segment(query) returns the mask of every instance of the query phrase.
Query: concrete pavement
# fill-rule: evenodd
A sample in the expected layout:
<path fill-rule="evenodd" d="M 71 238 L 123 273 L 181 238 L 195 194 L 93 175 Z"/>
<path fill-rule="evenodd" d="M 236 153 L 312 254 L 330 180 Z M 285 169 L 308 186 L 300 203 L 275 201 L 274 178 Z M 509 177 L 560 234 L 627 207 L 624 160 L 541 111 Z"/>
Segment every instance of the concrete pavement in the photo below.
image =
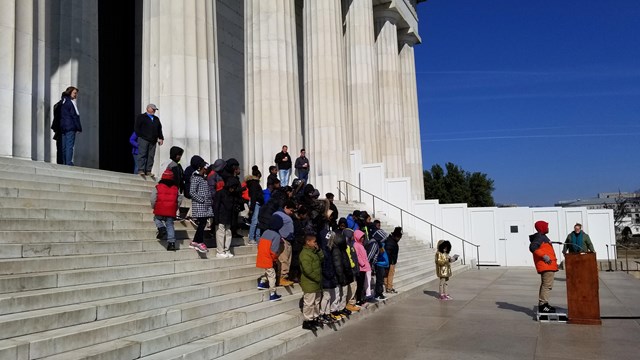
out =
<path fill-rule="evenodd" d="M 423 291 L 354 323 L 343 327 L 331 334 L 286 355 L 286 359 L 461 359 L 533 359 L 538 360 L 571 359 L 640 359 L 640 281 L 623 272 L 600 272 L 600 297 L 602 326 L 573 325 L 562 323 L 540 323 L 536 321 L 534 308 L 537 304 L 537 295 L 540 279 L 533 268 L 489 268 L 480 270 L 471 270 L 455 276 L 450 281 L 449 293 L 454 297 L 453 301 L 440 301 L 436 299 L 438 285 L 436 280 L 426 285 Z M 551 296 L 551 305 L 566 310 L 565 274 L 561 271 L 556 274 L 556 279 Z"/>

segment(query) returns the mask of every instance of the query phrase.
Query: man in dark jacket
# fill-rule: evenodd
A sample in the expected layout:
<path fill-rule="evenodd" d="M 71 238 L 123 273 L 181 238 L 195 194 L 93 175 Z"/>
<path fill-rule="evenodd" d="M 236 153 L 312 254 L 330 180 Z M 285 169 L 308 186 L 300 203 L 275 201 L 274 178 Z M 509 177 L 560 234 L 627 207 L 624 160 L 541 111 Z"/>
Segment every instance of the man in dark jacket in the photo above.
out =
<path fill-rule="evenodd" d="M 146 108 L 146 112 L 137 116 L 134 125 L 134 130 L 138 136 L 138 146 L 139 150 L 138 157 L 138 175 L 151 175 L 151 170 L 153 166 L 156 148 L 156 143 L 161 146 L 164 140 L 161 123 L 159 118 L 155 114 L 158 109 L 155 104 L 148 104 Z"/>
<path fill-rule="evenodd" d="M 289 179 L 291 171 L 292 165 L 290 154 L 288 152 L 288 146 L 284 145 L 282 147 L 282 151 L 276 154 L 274 161 L 278 169 L 279 178 L 280 178 L 282 187 L 289 185 Z"/>
<path fill-rule="evenodd" d="M 309 161 L 307 157 L 306 158 L 306 153 L 305 149 L 301 149 L 300 152 L 300 157 L 297 158 L 295 164 L 295 168 L 297 173 L 297 177 L 307 183 L 308 179 L 309 171 Z"/>

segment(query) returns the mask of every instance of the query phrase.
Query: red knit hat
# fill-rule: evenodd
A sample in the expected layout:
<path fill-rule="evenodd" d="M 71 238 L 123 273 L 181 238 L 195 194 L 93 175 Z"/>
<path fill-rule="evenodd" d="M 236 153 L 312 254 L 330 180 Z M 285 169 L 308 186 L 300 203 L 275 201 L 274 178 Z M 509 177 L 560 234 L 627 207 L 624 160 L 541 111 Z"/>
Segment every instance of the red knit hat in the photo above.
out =
<path fill-rule="evenodd" d="M 173 180 L 174 175 L 171 169 L 167 168 L 162 174 L 161 176 L 161 180 Z"/>
<path fill-rule="evenodd" d="M 534 226 L 537 231 L 543 234 L 547 234 L 549 231 L 549 225 L 547 222 L 543 221 L 537 221 Z"/>

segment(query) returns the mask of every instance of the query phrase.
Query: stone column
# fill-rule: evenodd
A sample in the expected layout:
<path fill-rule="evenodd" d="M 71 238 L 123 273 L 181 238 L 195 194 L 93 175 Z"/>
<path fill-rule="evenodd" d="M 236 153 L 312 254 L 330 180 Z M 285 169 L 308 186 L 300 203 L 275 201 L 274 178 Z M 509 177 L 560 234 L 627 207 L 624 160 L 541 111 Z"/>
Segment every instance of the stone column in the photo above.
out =
<path fill-rule="evenodd" d="M 346 10 L 346 32 L 345 36 L 347 67 L 347 92 L 348 112 L 347 117 L 351 135 L 349 150 L 361 150 L 362 158 L 365 163 L 381 162 L 379 147 L 381 146 L 376 142 L 379 126 L 379 108 L 376 103 L 378 98 L 378 74 L 376 62 L 376 55 L 372 0 L 352 0 Z"/>
<path fill-rule="evenodd" d="M 402 99 L 404 134 L 405 139 L 404 144 L 406 171 L 407 176 L 411 177 L 412 191 L 413 200 L 424 200 L 423 167 L 419 117 L 418 110 L 418 101 L 416 79 L 414 47 L 417 41 L 417 38 L 408 34 L 404 34 L 399 37 L 400 41 L 400 52 L 399 56 L 400 66 L 400 80 Z"/>
<path fill-rule="evenodd" d="M 0 156 L 7 156 L 49 161 L 56 156 L 55 145 L 51 140 L 50 124 L 52 107 L 60 98 L 60 94 L 70 85 L 80 88 L 78 105 L 84 132 L 77 137 L 74 155 L 76 165 L 94 167 L 99 166 L 98 127 L 98 37 L 97 0 L 79 1 L 27 1 L 7 0 L 0 2 L 0 111 L 3 115 L 0 120 L 3 130 L 0 134 Z"/>
<path fill-rule="evenodd" d="M 404 177 L 404 134 L 401 120 L 402 120 L 399 78 L 399 65 L 397 31 L 396 23 L 401 16 L 393 9 L 382 9 L 375 12 L 375 23 L 378 36 L 376 43 L 379 81 L 379 92 L 380 114 L 383 132 L 382 137 L 376 140 L 383 152 L 382 157 L 385 166 L 387 178 Z"/>
<path fill-rule="evenodd" d="M 215 1 L 203 0 L 177 1 L 145 0 L 143 6 L 143 24 L 142 101 L 140 113 L 144 111 L 143 107 L 148 103 L 155 103 L 160 109 L 157 114 L 161 119 L 165 141 L 164 146 L 159 146 L 153 171 L 158 172 L 159 165 L 169 160 L 169 150 L 171 146 L 181 146 L 185 151 L 183 158 L 187 164 L 192 155 L 200 155 L 209 163 L 221 156 L 221 148 L 219 115 L 216 26 L 215 21 Z"/>
<path fill-rule="evenodd" d="M 295 0 L 245 0 L 245 60 L 246 74 L 245 83 L 247 128 L 245 139 L 245 158 L 248 163 L 243 165 L 248 169 L 254 164 L 258 165 L 265 178 L 268 174 L 268 167 L 274 164 L 274 158 L 283 145 L 287 145 L 294 161 L 302 145 L 298 64 L 298 50 L 296 36 Z"/>
<path fill-rule="evenodd" d="M 337 181 L 343 179 L 348 172 L 348 158 L 346 140 L 346 77 L 342 25 L 341 0 L 305 0 L 303 13 L 304 33 L 304 46 L 305 122 L 305 139 L 310 161 L 310 182 L 320 190 L 321 194 L 331 191 L 337 187 Z"/>

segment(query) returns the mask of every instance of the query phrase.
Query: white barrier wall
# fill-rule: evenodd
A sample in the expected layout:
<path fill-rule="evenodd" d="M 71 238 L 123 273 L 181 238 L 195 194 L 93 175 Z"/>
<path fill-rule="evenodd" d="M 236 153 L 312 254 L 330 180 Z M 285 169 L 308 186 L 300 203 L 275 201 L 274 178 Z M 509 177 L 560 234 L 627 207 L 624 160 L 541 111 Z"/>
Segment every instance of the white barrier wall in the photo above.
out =
<path fill-rule="evenodd" d="M 488 207 L 484 208 L 468 208 L 466 204 L 439 204 L 438 200 L 411 200 L 411 184 L 409 178 L 384 179 L 384 164 L 366 164 L 361 166 L 359 176 L 361 188 L 399 207 L 425 221 L 418 220 L 405 213 L 401 216 L 399 211 L 390 206 L 385 206 L 381 200 L 375 200 L 375 216 L 394 225 L 401 225 L 425 243 L 436 245 L 438 240 L 443 239 L 450 240 L 453 254 L 465 255 L 466 263 L 478 258 L 481 265 L 512 266 L 533 266 L 532 256 L 529 250 L 529 235 L 535 233 L 534 222 L 541 220 L 549 223 L 549 237 L 552 242 L 564 242 L 576 223 L 583 223 L 583 230 L 591 236 L 598 259 L 607 259 L 607 245 L 615 245 L 615 237 L 613 211 L 609 209 L 566 208 L 556 207 L 532 208 L 525 207 L 505 208 Z M 350 189 L 350 199 L 362 202 L 365 210 L 373 212 L 373 198 L 363 193 L 359 195 L 356 189 Z M 554 244 L 558 260 L 562 261 L 562 245 Z M 459 237 L 479 246 L 478 250 L 473 246 L 462 242 Z"/>

